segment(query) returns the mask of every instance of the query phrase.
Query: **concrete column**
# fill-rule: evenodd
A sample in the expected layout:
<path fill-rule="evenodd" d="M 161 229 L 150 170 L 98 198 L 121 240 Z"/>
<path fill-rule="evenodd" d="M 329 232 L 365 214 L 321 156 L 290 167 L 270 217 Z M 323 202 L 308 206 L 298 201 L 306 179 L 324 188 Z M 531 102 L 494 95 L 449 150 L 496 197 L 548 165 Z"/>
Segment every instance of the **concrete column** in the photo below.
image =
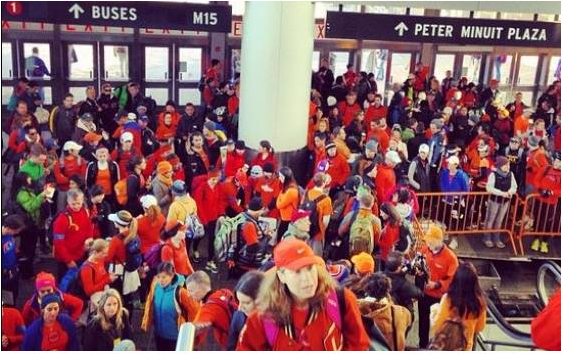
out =
<path fill-rule="evenodd" d="M 261 140 L 269 140 L 277 152 L 289 152 L 302 149 L 306 144 L 311 77 L 311 64 L 314 40 L 313 2 L 300 2 L 246 1 L 242 42 L 240 110 L 239 121 L 239 136 L 251 149 L 257 149 Z"/>

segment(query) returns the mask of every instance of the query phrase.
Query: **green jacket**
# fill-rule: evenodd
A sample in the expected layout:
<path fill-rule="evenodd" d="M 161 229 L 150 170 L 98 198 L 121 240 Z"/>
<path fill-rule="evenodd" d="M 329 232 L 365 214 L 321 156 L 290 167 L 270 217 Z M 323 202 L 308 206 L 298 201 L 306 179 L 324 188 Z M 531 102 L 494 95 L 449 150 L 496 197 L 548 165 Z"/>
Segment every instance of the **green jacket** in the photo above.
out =
<path fill-rule="evenodd" d="M 415 134 L 413 130 L 409 128 L 408 128 L 404 130 L 403 131 L 401 136 L 401 140 L 406 143 L 409 140 L 415 137 Z"/>
<path fill-rule="evenodd" d="M 44 194 L 39 194 L 37 195 L 31 191 L 25 188 L 19 190 L 16 198 L 18 205 L 19 203 L 26 212 L 27 212 L 34 222 L 35 224 L 39 226 L 41 221 L 41 205 L 45 198 Z"/>
<path fill-rule="evenodd" d="M 36 181 L 43 177 L 44 173 L 44 167 L 35 163 L 28 159 L 20 169 L 20 172 L 24 172 L 28 174 L 31 177 L 32 181 Z"/>

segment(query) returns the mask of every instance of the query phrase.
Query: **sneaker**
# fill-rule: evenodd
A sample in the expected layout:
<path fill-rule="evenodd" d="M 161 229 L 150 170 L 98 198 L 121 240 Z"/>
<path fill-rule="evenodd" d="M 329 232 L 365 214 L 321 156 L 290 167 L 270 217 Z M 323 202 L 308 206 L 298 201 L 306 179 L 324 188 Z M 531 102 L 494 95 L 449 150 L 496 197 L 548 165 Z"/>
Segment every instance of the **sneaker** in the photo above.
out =
<path fill-rule="evenodd" d="M 485 246 L 485 247 L 489 248 L 493 248 L 495 246 L 493 242 L 489 239 L 484 241 L 483 242 Z"/>
<path fill-rule="evenodd" d="M 535 252 L 539 251 L 540 244 L 540 240 L 536 238 L 532 243 L 530 248 L 532 249 L 530 250 L 537 251 Z"/>
<path fill-rule="evenodd" d="M 549 244 L 545 241 L 542 241 L 540 247 L 540 252 L 546 254 L 549 252 L 548 245 Z"/>
<path fill-rule="evenodd" d="M 458 248 L 458 245 L 457 238 L 453 237 L 449 245 L 450 249 L 454 250 Z"/>
<path fill-rule="evenodd" d="M 200 255 L 199 251 L 195 250 L 197 251 L 193 251 L 191 259 L 194 263 L 200 263 L 201 261 Z"/>
<path fill-rule="evenodd" d="M 504 249 L 506 246 L 503 242 L 499 240 L 500 241 L 495 242 L 497 243 L 495 244 L 498 249 Z"/>
<path fill-rule="evenodd" d="M 212 261 L 208 261 L 210 262 L 207 262 L 206 267 L 205 269 L 215 274 L 218 273 L 217 265 Z"/>

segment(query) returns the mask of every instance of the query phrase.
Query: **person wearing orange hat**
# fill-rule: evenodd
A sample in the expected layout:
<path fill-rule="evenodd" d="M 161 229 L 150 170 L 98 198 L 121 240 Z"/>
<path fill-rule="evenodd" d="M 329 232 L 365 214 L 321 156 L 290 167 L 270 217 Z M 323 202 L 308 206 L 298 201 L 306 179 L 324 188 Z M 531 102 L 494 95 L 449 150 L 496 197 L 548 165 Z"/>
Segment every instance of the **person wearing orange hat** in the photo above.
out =
<path fill-rule="evenodd" d="M 173 166 L 167 161 L 160 161 L 157 166 L 156 171 L 157 172 L 156 177 L 152 180 L 151 185 L 153 194 L 159 202 L 158 202 L 162 212 L 164 215 L 168 215 L 168 210 L 172 201 L 172 197 L 170 191 L 173 181 Z"/>
<path fill-rule="evenodd" d="M 422 250 L 422 254 L 428 269 L 427 279 L 424 289 L 424 294 L 418 303 L 419 321 L 419 348 L 426 348 L 428 346 L 430 323 L 430 308 L 434 303 L 439 303 L 441 298 L 447 291 L 459 264 L 456 254 L 450 248 L 444 244 L 444 232 L 442 228 L 435 224 L 431 224 L 423 238 L 426 244 Z M 421 274 L 416 275 L 421 277 Z"/>
<path fill-rule="evenodd" d="M 167 262 L 173 264 L 177 274 L 187 276 L 193 273 L 194 271 L 188 256 L 186 246 L 186 233 L 188 226 L 177 220 L 168 220 L 161 233 L 161 238 L 164 242 L 161 251 L 161 258 L 162 262 Z"/>
<path fill-rule="evenodd" d="M 510 138 L 513 134 L 514 128 L 513 121 L 510 117 L 510 112 L 504 108 L 500 108 L 498 111 L 498 119 L 494 122 L 493 127 L 494 136 L 496 141 L 499 145 L 499 151 L 504 151 L 509 144 Z"/>
<path fill-rule="evenodd" d="M 83 147 L 80 151 L 80 155 L 89 162 L 96 161 L 95 152 L 97 147 L 99 146 L 100 142 L 103 138 L 103 136 L 94 132 L 88 132 L 82 140 Z"/>
<path fill-rule="evenodd" d="M 237 350 L 282 350 L 286 351 L 319 350 L 367 350 L 369 346 L 369 339 L 363 326 L 357 303 L 357 298 L 350 289 L 336 288 L 335 283 L 328 273 L 322 259 L 315 254 L 305 241 L 295 239 L 281 241 L 274 249 L 273 255 L 275 267 L 272 272 L 266 275 L 265 284 L 259 291 L 258 300 L 261 305 L 259 310 L 250 314 L 245 326 L 241 332 Z M 279 323 L 285 324 L 285 328 L 279 327 Z"/>
<path fill-rule="evenodd" d="M 362 275 L 373 273 L 375 269 L 375 261 L 373 257 L 367 253 L 363 252 L 351 257 L 351 261 L 354 266 L 355 271 L 359 274 Z"/>

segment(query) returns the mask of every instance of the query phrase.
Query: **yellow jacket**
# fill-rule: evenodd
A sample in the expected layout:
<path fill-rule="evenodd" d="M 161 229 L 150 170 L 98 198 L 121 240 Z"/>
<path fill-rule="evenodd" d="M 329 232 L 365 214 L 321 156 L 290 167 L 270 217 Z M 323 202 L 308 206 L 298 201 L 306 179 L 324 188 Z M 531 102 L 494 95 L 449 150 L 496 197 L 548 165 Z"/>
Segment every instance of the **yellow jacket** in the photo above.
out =
<path fill-rule="evenodd" d="M 195 200 L 191 196 L 187 195 L 180 198 L 176 198 L 172 203 L 169 208 L 168 212 L 167 221 L 174 220 L 181 221 L 179 222 L 185 223 L 187 215 L 197 214 L 197 206 Z"/>

